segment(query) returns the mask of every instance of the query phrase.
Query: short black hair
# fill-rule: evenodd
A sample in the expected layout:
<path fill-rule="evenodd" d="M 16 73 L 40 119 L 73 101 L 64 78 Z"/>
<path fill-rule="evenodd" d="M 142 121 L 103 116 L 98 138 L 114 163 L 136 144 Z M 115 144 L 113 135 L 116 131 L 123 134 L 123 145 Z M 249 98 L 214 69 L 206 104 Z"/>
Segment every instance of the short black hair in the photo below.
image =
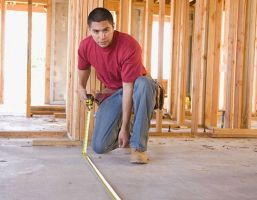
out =
<path fill-rule="evenodd" d="M 109 10 L 106 9 L 102 7 L 98 7 L 91 11 L 89 15 L 88 16 L 87 23 L 90 28 L 92 22 L 95 22 L 108 21 L 113 27 L 114 25 L 113 17 Z"/>

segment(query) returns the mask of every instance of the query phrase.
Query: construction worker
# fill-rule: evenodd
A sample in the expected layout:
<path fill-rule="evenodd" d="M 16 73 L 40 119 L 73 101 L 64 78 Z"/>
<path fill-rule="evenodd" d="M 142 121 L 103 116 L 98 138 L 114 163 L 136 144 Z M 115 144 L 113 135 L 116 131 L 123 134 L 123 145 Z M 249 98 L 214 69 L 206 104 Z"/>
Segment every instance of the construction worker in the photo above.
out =
<path fill-rule="evenodd" d="M 153 110 L 155 106 L 156 84 L 149 76 L 146 76 L 146 70 L 142 63 L 141 48 L 137 41 L 130 35 L 114 30 L 114 23 L 112 15 L 107 9 L 98 7 L 89 14 L 87 22 L 91 35 L 81 41 L 78 51 L 78 61 L 79 91 L 82 102 L 87 98 L 86 86 L 90 75 L 91 66 L 95 68 L 97 77 L 105 87 L 98 99 L 101 103 L 96 113 L 92 142 L 92 147 L 95 152 L 99 154 L 105 153 L 119 147 L 124 148 L 129 143 L 131 150 L 131 154 L 130 163 L 147 163 L 148 159 L 146 154 L 149 128 Z M 133 111 L 133 127 L 130 126 L 131 114 Z"/>

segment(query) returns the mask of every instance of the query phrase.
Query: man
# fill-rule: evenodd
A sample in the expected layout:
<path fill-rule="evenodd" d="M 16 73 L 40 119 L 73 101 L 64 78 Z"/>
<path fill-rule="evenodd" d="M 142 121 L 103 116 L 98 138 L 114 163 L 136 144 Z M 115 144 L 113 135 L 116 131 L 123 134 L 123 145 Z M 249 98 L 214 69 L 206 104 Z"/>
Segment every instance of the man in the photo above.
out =
<path fill-rule="evenodd" d="M 142 63 L 140 45 L 130 35 L 123 33 L 114 30 L 114 24 L 112 15 L 106 8 L 96 8 L 88 15 L 88 25 L 91 36 L 88 37 L 81 41 L 78 52 L 79 93 L 83 102 L 87 97 L 86 85 L 90 74 L 90 66 L 94 66 L 98 78 L 107 89 L 109 91 L 105 98 L 100 105 L 96 114 L 95 124 L 93 134 L 92 143 L 92 147 L 95 152 L 100 154 L 108 152 L 118 147 L 124 148 L 130 141 L 131 153 L 131 163 L 140 163 L 144 164 L 149 161 L 145 153 L 147 149 L 148 133 L 150 121 L 155 104 L 156 84 L 152 79 L 146 76 L 146 71 Z M 134 115 L 133 127 L 130 131 L 130 123 L 132 110 Z"/>

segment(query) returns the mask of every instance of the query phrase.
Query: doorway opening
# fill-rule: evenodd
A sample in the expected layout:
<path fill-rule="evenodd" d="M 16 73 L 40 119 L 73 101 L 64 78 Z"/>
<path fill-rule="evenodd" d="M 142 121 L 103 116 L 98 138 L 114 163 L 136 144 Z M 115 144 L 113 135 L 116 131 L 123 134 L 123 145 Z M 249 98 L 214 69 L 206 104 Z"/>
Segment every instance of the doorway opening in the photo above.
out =
<path fill-rule="evenodd" d="M 65 102 L 66 96 L 66 62 L 67 58 L 66 53 L 68 21 L 68 0 L 52 0 L 50 5 L 47 0 L 40 3 L 32 2 L 31 35 L 31 51 L 28 46 L 29 20 L 28 8 L 31 6 L 27 2 L 3 1 L 5 6 L 1 5 L 2 19 L 1 27 L 1 41 L 1 49 L 3 49 L 1 56 L 3 62 L 0 67 L 1 73 L 0 82 L 1 86 L 0 113 L 0 131 L 10 132 L 17 131 L 36 131 L 46 132 L 57 131 L 61 131 L 60 135 L 65 135 L 67 129 L 66 124 Z M 27 64 L 29 55 L 31 59 L 31 64 L 29 72 Z M 22 133 L 17 133 L 16 137 L 23 137 Z M 29 85 L 26 82 L 31 78 Z M 32 99 L 27 100 L 28 96 Z M 28 113 L 28 106 L 30 109 Z"/>
<path fill-rule="evenodd" d="M 3 114 L 25 114 L 26 108 L 26 90 L 27 68 L 27 60 L 28 18 L 28 12 L 22 11 L 6 10 L 5 32 L 4 67 L 4 104 L 0 108 L 0 112 Z M 32 54 L 31 81 L 31 89 L 32 105 L 39 105 L 44 103 L 45 60 L 46 34 L 46 13 L 33 13 L 32 20 Z"/>

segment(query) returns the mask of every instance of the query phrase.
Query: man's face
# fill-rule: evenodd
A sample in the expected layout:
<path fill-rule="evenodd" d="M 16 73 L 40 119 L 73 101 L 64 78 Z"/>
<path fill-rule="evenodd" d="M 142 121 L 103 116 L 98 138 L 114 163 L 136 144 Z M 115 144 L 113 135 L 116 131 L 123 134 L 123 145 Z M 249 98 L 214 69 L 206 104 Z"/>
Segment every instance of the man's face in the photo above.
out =
<path fill-rule="evenodd" d="M 107 21 L 102 21 L 100 22 L 92 22 L 90 27 L 89 28 L 91 34 L 94 40 L 100 47 L 104 48 L 110 45 L 112 41 L 114 32 L 114 29 L 111 23 Z"/>

